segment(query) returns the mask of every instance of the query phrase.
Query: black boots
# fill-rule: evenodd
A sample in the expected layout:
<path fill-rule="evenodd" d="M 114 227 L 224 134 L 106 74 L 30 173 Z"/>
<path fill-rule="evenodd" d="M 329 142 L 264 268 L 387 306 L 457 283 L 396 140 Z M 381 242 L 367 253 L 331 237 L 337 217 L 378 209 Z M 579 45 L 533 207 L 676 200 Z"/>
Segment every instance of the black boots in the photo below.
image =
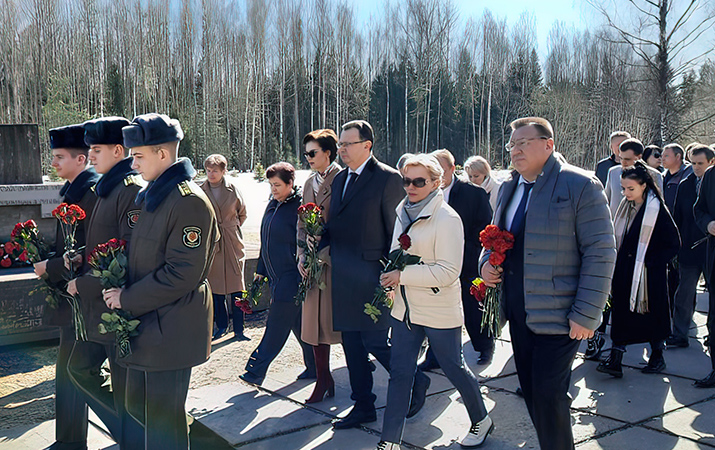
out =
<path fill-rule="evenodd" d="M 608 374 L 616 378 L 623 378 L 622 359 L 624 351 L 616 348 L 612 348 L 609 357 L 598 365 L 597 370 L 600 372 Z"/>
<path fill-rule="evenodd" d="M 642 373 L 651 374 L 655 374 L 660 373 L 666 368 L 666 364 L 663 355 L 663 349 L 653 349 L 647 365 L 641 371 Z"/>

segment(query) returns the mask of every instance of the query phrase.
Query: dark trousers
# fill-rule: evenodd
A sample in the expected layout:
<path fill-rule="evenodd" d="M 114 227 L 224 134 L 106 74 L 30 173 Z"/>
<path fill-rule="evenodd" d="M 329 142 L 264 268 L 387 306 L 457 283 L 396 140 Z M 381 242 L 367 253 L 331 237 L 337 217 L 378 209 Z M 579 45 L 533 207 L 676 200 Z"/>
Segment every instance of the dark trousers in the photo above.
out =
<path fill-rule="evenodd" d="M 490 336 L 487 329 L 482 330 L 481 326 L 482 316 L 482 312 L 480 308 L 479 303 L 470 292 L 471 284 L 471 280 L 462 280 L 461 284 L 462 294 L 462 301 L 465 325 L 466 330 L 470 338 L 472 346 L 476 352 L 493 352 L 495 345 L 495 339 Z"/>
<path fill-rule="evenodd" d="M 82 395 L 83 399 L 108 428 L 115 441 L 119 443 L 121 448 L 131 449 L 143 445 L 143 431 L 137 423 L 127 416 L 125 405 L 126 377 L 126 369 L 116 363 L 116 348 L 114 344 L 105 344 L 76 341 L 69 362 L 69 371 L 71 379 Z M 105 360 L 109 360 L 112 391 L 107 387 L 103 387 L 104 379 L 101 375 L 101 367 Z"/>
<path fill-rule="evenodd" d="M 678 339 L 688 339 L 690 327 L 695 307 L 695 303 L 697 288 L 700 276 L 704 271 L 704 266 L 694 266 L 680 264 L 680 282 L 675 295 L 673 318 L 673 336 Z"/>
<path fill-rule="evenodd" d="M 410 331 L 402 321 L 392 318 L 392 344 L 397 351 L 391 352 L 391 370 L 381 440 L 396 443 L 401 443 L 406 414 L 409 409 L 414 380 L 416 375 L 416 363 L 423 339 L 427 337 L 438 361 L 446 376 L 458 390 L 468 412 L 472 423 L 477 423 L 486 417 L 487 413 L 480 391 L 478 381 L 465 362 L 463 356 L 461 338 L 461 327 L 449 329 L 438 329 L 412 324 Z"/>
<path fill-rule="evenodd" d="M 668 296 L 670 307 L 671 317 L 673 317 L 675 301 L 675 297 L 680 281 L 680 273 L 677 268 L 678 264 L 678 259 L 676 258 L 667 263 L 668 290 Z"/>
<path fill-rule="evenodd" d="M 349 373 L 349 378 L 352 392 L 351 399 L 356 402 L 355 409 L 373 409 L 376 396 L 372 393 L 373 383 L 372 367 L 369 361 L 369 354 L 373 355 L 388 372 L 390 372 L 390 361 L 391 355 L 387 329 L 382 330 L 358 331 L 342 331 L 342 344 Z"/>
<path fill-rule="evenodd" d="M 214 320 L 218 329 L 227 329 L 229 317 L 228 308 L 226 302 L 226 295 L 220 294 L 213 294 L 214 314 Z M 235 306 L 235 301 L 238 296 L 238 293 L 234 293 L 229 295 L 229 299 L 231 306 L 231 311 L 234 333 L 237 335 L 242 335 L 244 328 L 244 314 L 239 307 Z"/>
<path fill-rule="evenodd" d="M 712 369 L 715 370 L 715 291 L 715 287 L 713 287 L 714 283 L 710 283 L 708 287 L 709 303 L 707 326 L 709 337 L 709 341 L 711 361 Z"/>
<path fill-rule="evenodd" d="M 537 335 L 528 328 L 524 293 L 524 241 L 522 232 L 516 232 L 514 247 L 508 254 L 504 267 L 503 299 L 509 324 L 515 363 L 520 384 L 523 392 L 526 405 L 535 428 L 541 448 L 545 450 L 573 450 L 574 446 L 570 412 L 571 398 L 568 392 L 571 384 L 571 369 L 580 341 L 570 339 L 569 335 Z"/>
<path fill-rule="evenodd" d="M 55 406 L 56 428 L 56 442 L 63 444 L 58 447 L 66 450 L 75 449 L 86 449 L 88 425 L 88 410 L 82 396 L 71 381 L 68 367 L 75 341 L 74 325 L 64 327 L 60 327 L 60 338 L 56 368 L 56 391 Z"/>
<path fill-rule="evenodd" d="M 307 368 L 311 373 L 315 373 L 315 361 L 312 347 L 301 340 L 301 306 L 296 304 L 292 300 L 287 302 L 273 302 L 270 307 L 264 333 L 261 341 L 250 357 L 245 370 L 259 377 L 265 377 L 270 365 L 286 344 L 291 330 L 302 347 L 304 362 Z"/>
<path fill-rule="evenodd" d="M 126 396 L 126 409 L 131 417 L 144 427 L 143 444 L 139 449 L 185 450 L 189 448 L 188 429 L 185 408 L 185 403 L 188 392 L 191 368 L 169 371 L 149 372 L 127 369 Z"/>
<path fill-rule="evenodd" d="M 607 329 L 608 323 L 610 319 L 611 313 L 611 309 L 608 307 L 605 308 L 602 314 L 602 322 L 598 329 L 595 331 L 605 334 Z"/>
<path fill-rule="evenodd" d="M 571 367 L 580 343 L 580 341 L 570 339 L 568 335 L 537 335 L 530 331 L 524 321 L 510 320 L 510 331 L 518 377 L 529 413 L 536 430 L 541 449 L 554 450 L 573 450 L 574 446 L 571 424 L 570 407 L 572 400 L 568 392 L 571 384 Z"/>

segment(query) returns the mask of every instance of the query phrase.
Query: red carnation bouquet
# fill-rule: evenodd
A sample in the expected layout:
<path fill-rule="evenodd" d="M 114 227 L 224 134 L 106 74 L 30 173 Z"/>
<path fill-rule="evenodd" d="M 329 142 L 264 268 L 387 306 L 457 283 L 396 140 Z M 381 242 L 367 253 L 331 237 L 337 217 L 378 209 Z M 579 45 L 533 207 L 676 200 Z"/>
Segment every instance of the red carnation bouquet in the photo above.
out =
<path fill-rule="evenodd" d="M 321 281 L 323 263 L 318 256 L 318 252 L 317 245 L 308 245 L 307 239 L 298 241 L 298 246 L 305 250 L 305 258 L 304 267 L 308 271 L 308 276 L 302 279 L 299 285 L 298 293 L 295 295 L 296 305 L 302 303 L 305 299 L 307 292 L 315 286 L 323 290 L 324 286 Z M 318 237 L 322 235 L 324 231 L 322 209 L 323 208 L 311 202 L 298 207 L 298 218 L 306 232 L 306 236 L 316 243 Z"/>
<path fill-rule="evenodd" d="M 90 275 L 99 278 L 104 289 L 117 288 L 122 288 L 126 285 L 128 276 L 127 269 L 128 261 L 126 255 L 126 241 L 113 238 L 106 243 L 97 245 L 88 257 L 88 263 L 91 268 Z M 138 334 L 136 330 L 141 321 L 132 319 L 128 313 L 122 310 L 116 310 L 110 313 L 105 312 L 101 315 L 102 321 L 98 326 L 99 334 L 115 333 L 115 341 L 118 351 L 118 357 L 123 358 L 132 354 L 129 338 Z"/>
<path fill-rule="evenodd" d="M 21 262 L 28 263 L 35 263 L 45 259 L 50 255 L 49 247 L 42 238 L 37 225 L 34 220 L 27 220 L 29 221 L 17 223 L 11 233 L 12 240 L 17 243 L 22 250 L 18 258 Z"/>
<path fill-rule="evenodd" d="M 407 251 L 411 246 L 411 238 L 405 231 L 398 237 L 399 248 L 390 252 L 386 261 L 383 259 L 381 262 L 384 267 L 382 271 L 383 274 L 396 270 L 403 271 L 406 266 L 419 264 L 421 261 L 421 257 L 407 253 Z M 365 303 L 364 313 L 368 315 L 377 323 L 381 314 L 379 306 L 383 305 L 390 309 L 393 307 L 393 298 L 389 295 L 393 288 L 385 288 L 378 284 L 373 299 L 370 303 Z"/>
<path fill-rule="evenodd" d="M 58 219 L 64 239 L 64 249 L 69 259 L 69 279 L 74 279 L 77 275 L 76 271 L 74 267 L 73 260 L 81 249 L 75 249 L 76 243 L 76 231 L 80 221 L 86 219 L 86 213 L 82 208 L 75 204 L 61 203 L 58 207 L 53 210 L 52 215 Z M 86 327 L 81 310 L 80 301 L 79 297 L 67 295 L 69 301 L 72 308 L 76 339 L 82 341 L 87 341 Z"/>
<path fill-rule="evenodd" d="M 246 314 L 251 314 L 253 313 L 251 304 L 258 305 L 262 292 L 263 287 L 268 281 L 268 277 L 261 277 L 263 278 L 254 279 L 248 291 L 240 291 L 238 298 L 236 298 L 234 302 L 237 307 Z"/>
<path fill-rule="evenodd" d="M 484 280 L 477 278 L 471 282 L 470 292 L 480 304 L 482 312 L 481 330 L 487 329 L 490 335 L 494 337 L 499 337 L 501 332 L 500 321 L 502 287 L 500 282 L 496 287 L 487 287 Z M 497 267 L 501 266 L 505 260 L 507 251 L 513 248 L 514 242 L 514 236 L 508 231 L 499 229 L 497 225 L 488 225 L 484 230 L 480 232 L 480 241 L 484 249 L 489 252 L 489 262 L 492 266 Z"/>
<path fill-rule="evenodd" d="M 34 220 L 29 220 L 25 222 L 20 222 L 16 224 L 11 234 L 12 241 L 14 245 L 11 255 L 16 255 L 16 258 L 19 262 L 32 264 L 46 259 L 51 256 L 50 248 L 43 239 Z M 61 301 L 69 296 L 63 290 L 52 285 L 48 282 L 47 277 L 43 277 L 44 282 L 30 292 L 31 295 L 37 292 L 41 292 L 45 293 L 45 300 L 51 308 L 56 309 Z"/>
<path fill-rule="evenodd" d="M 25 262 L 20 259 L 24 252 L 23 248 L 16 241 L 12 240 L 3 244 L 0 248 L 0 267 L 5 268 L 9 268 L 13 266 L 16 262 Z"/>

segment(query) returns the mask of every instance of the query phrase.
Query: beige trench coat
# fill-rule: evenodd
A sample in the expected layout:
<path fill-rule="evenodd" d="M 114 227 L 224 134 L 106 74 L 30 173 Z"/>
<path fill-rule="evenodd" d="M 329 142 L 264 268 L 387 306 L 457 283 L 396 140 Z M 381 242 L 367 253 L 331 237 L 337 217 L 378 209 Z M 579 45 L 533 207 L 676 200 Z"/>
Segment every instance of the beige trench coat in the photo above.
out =
<path fill-rule="evenodd" d="M 331 274 L 331 265 L 328 246 L 321 250 L 319 257 L 325 262 L 321 276 L 324 285 L 322 290 L 317 287 L 312 288 L 307 294 L 302 309 L 302 326 L 301 339 L 308 344 L 315 346 L 319 344 L 336 344 L 341 342 L 341 334 L 333 330 L 333 322 Z M 315 195 L 313 188 L 317 174 L 312 174 L 305 183 L 303 191 L 303 204 L 312 202 L 323 207 L 324 222 L 328 220 L 332 180 L 341 168 L 335 163 L 329 168 L 325 179 Z M 306 233 L 299 220 L 297 230 L 297 240 L 305 240 Z M 299 246 L 298 251 L 299 256 L 305 251 Z"/>
<path fill-rule="evenodd" d="M 461 327 L 463 323 L 461 284 L 459 278 L 462 269 L 464 245 L 464 231 L 461 218 L 444 200 L 441 190 L 421 211 L 420 216 L 425 218 L 414 222 L 408 233 L 411 239 L 411 246 L 406 252 L 421 257 L 421 264 L 408 266 L 401 272 L 400 285 L 404 286 L 409 308 L 409 317 L 412 324 L 438 329 L 447 329 Z M 401 211 L 407 200 L 403 200 L 397 207 L 397 218 L 394 229 L 391 251 L 400 247 L 398 239 L 408 224 L 403 224 Z M 391 316 L 403 322 L 407 308 L 399 288 L 396 293 Z"/>
<path fill-rule="evenodd" d="M 221 236 L 217 246 L 213 262 L 208 277 L 209 283 L 214 294 L 226 295 L 245 290 L 244 273 L 245 256 L 242 238 L 241 225 L 246 221 L 246 205 L 238 188 L 224 175 L 222 188 L 224 191 L 221 204 L 219 204 L 211 191 L 210 184 L 207 179 L 201 186 L 209 199 L 214 209 L 220 230 Z"/>

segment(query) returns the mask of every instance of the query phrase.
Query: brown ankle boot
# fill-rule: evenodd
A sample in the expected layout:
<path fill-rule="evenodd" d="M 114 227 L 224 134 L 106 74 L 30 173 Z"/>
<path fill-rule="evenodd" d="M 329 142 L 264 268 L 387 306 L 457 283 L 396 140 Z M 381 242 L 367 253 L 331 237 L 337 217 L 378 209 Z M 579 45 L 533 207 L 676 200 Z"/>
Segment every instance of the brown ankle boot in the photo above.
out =
<path fill-rule="evenodd" d="M 313 350 L 315 359 L 317 379 L 314 390 L 310 398 L 305 401 L 305 404 L 321 402 L 325 397 L 330 398 L 334 397 L 335 391 L 335 385 L 330 370 L 330 345 L 325 344 L 321 344 L 317 346 L 313 346 Z"/>

